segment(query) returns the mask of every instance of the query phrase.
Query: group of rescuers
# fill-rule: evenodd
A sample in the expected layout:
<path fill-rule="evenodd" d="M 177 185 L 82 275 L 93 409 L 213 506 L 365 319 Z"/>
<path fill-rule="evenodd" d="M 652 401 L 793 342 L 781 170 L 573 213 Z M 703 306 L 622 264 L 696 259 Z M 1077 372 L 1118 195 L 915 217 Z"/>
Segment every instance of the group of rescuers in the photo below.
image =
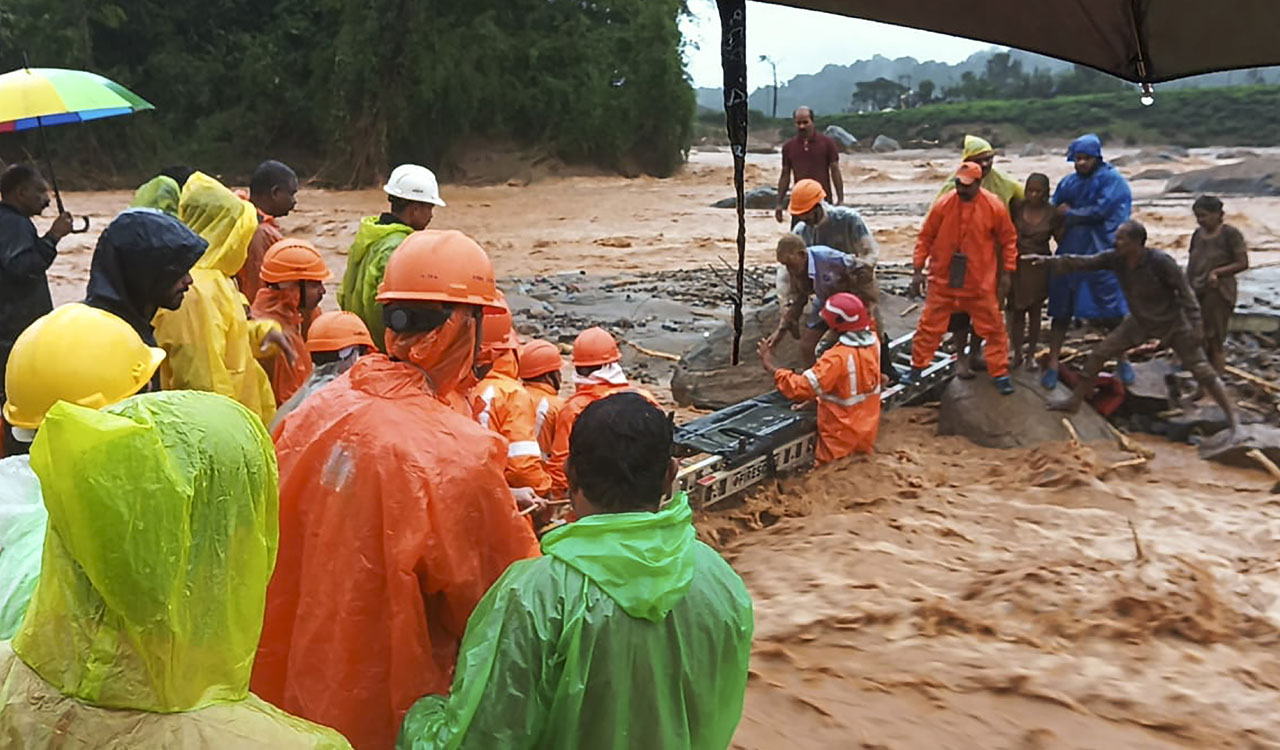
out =
<path fill-rule="evenodd" d="M 147 183 L 99 236 L 84 301 L 52 307 L 46 276 L 71 220 L 60 216 L 42 237 L 30 220 L 49 204 L 45 182 L 30 166 L 12 166 L 0 178 L 0 268 L 6 455 L 0 462 L 0 737 L 5 748 L 706 748 L 727 748 L 742 712 L 753 626 L 752 603 L 741 580 L 714 550 L 697 540 L 688 499 L 674 488 L 673 420 L 625 376 L 617 341 L 602 328 L 585 329 L 574 342 L 569 365 L 551 341 L 519 341 L 486 251 L 463 232 L 427 229 L 442 201 L 434 174 L 416 164 L 396 167 L 385 187 L 391 210 L 361 221 L 338 294 L 342 312 L 318 312 L 330 271 L 314 245 L 283 234 L 276 220 L 293 210 L 299 181 L 287 165 L 266 161 L 241 195 L 202 172 L 172 167 Z M 571 372 L 573 393 L 561 401 L 561 375 Z"/>
<path fill-rule="evenodd" d="M 778 293 L 783 309 L 776 332 L 757 346 L 762 365 L 773 374 L 779 392 L 796 401 L 818 400 L 819 463 L 872 450 L 878 429 L 881 388 L 892 381 L 917 382 L 932 363 L 945 332 L 952 331 L 958 377 L 973 378 L 975 369 L 987 368 L 1000 394 L 1014 393 L 1011 368 L 1041 369 L 1040 386 L 1052 392 L 1059 383 L 1059 355 L 1072 319 L 1095 320 L 1111 331 L 1087 357 L 1069 398 L 1049 400 L 1049 408 L 1073 412 L 1092 394 L 1104 364 L 1116 359 L 1116 381 L 1129 386 L 1136 377 L 1125 353 L 1153 339 L 1171 348 L 1199 385 L 1195 398 L 1210 394 L 1225 414 L 1230 428 L 1220 439 L 1231 439 L 1238 421 L 1220 376 L 1225 367 L 1224 341 L 1236 298 L 1235 275 L 1249 267 L 1243 234 L 1224 221 L 1222 201 L 1203 195 L 1192 205 L 1198 228 L 1192 236 L 1186 273 L 1168 253 L 1146 246 L 1146 228 L 1130 218 L 1131 194 L 1125 178 L 1103 158 L 1100 138 L 1090 133 L 1072 141 L 1066 153 L 1075 170 L 1060 181 L 1050 200 L 1049 177 L 1035 172 L 1021 185 L 994 167 L 995 149 L 984 138 L 965 136 L 960 167 L 942 186 L 922 225 L 914 250 L 911 295 L 925 297 L 912 344 L 910 371 L 898 373 L 890 361 L 875 272 L 878 249 L 873 235 L 855 209 L 827 202 L 833 183 L 840 203 L 843 191 L 835 143 L 814 129 L 812 111 L 803 107 L 795 111 L 796 136 L 784 145 L 777 218 L 781 223 L 785 199 L 793 227 L 777 244 Z M 776 366 L 774 350 L 787 333 L 800 340 L 800 355 L 809 367 L 800 374 Z M 1035 359 L 1042 307 L 1047 301 L 1052 322 L 1048 355 L 1041 367 Z"/>
<path fill-rule="evenodd" d="M 45 275 L 71 222 L 64 213 L 42 237 L 30 220 L 50 203 L 38 172 L 20 164 L 0 175 L 0 362 L 4 362 L 6 458 L 0 461 L 0 637 L 0 691 L 0 733 L 9 747 L 624 748 L 725 748 L 741 716 L 753 625 L 751 601 L 740 579 L 712 549 L 697 541 L 687 497 L 674 491 L 673 422 L 624 374 L 617 342 L 600 327 L 582 331 L 572 346 L 573 395 L 561 402 L 562 352 L 551 341 L 520 342 L 485 250 L 462 232 L 427 229 L 441 200 L 435 176 L 423 166 L 401 165 L 388 180 L 389 212 L 361 221 L 339 291 L 340 312 L 318 312 L 330 271 L 313 244 L 283 235 L 276 221 L 294 208 L 299 181 L 284 163 L 260 164 L 245 195 L 196 170 L 172 167 L 144 185 L 97 240 L 85 300 L 53 309 Z M 1011 393 L 1009 345 L 1001 312 L 1037 322 L 1048 289 L 1063 291 L 1054 323 L 1119 303 L 1123 319 L 1091 356 L 1067 409 L 1080 405 L 1105 361 L 1149 339 L 1163 339 L 1231 416 L 1217 373 L 1226 323 L 1205 319 L 1234 305 L 1234 274 L 1248 266 L 1239 232 L 1223 224 L 1221 202 L 1199 199 L 1189 282 L 1168 254 L 1145 247 L 1145 231 L 1106 203 L 1128 190 L 1089 135 L 1067 153 L 1076 167 L 1049 204 L 1047 177 L 1031 175 L 1024 189 L 994 169 L 990 144 L 967 137 L 963 162 L 930 210 L 916 244 L 914 288 L 927 287 L 909 373 L 897 373 L 888 360 L 875 278 L 876 242 L 856 211 L 826 202 L 827 191 L 816 179 L 800 178 L 789 192 L 794 229 L 777 244 L 782 321 L 757 350 L 783 395 L 818 405 L 819 463 L 874 448 L 884 384 L 920 377 L 956 314 L 987 343 L 986 364 L 1000 392 Z M 807 370 L 777 368 L 773 350 L 787 333 L 801 339 Z M 1013 333 L 1014 365 L 1027 363 L 1020 333 Z M 567 505 L 567 523 L 547 524 L 557 505 Z"/>

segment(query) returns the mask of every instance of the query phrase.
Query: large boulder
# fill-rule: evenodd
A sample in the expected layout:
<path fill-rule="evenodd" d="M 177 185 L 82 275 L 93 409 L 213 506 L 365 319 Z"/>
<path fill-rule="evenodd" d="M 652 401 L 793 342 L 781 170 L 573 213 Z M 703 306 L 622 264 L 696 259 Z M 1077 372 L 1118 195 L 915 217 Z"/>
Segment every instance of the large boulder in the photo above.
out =
<path fill-rule="evenodd" d="M 1166 180 L 1174 177 L 1177 173 L 1172 170 L 1160 168 L 1153 168 L 1144 170 L 1134 175 L 1130 179 L 1135 181 L 1140 180 Z"/>
<path fill-rule="evenodd" d="M 1105 420 L 1087 405 L 1073 415 L 1046 409 L 1051 398 L 1065 398 L 1067 394 L 1061 387 L 1054 392 L 1042 390 L 1035 373 L 1014 372 L 1015 392 L 1008 396 L 1001 395 L 995 388 L 990 377 L 982 374 L 971 380 L 952 379 L 944 389 L 939 412 L 938 431 L 940 435 L 960 435 L 979 445 L 994 448 L 1018 448 L 1071 439 L 1062 421 L 1068 418 L 1083 442 L 1104 441 L 1112 439 Z"/>
<path fill-rule="evenodd" d="M 1259 154 L 1253 150 L 1245 149 L 1230 149 L 1216 153 L 1214 158 L 1220 160 L 1253 159 L 1258 158 Z"/>
<path fill-rule="evenodd" d="M 1280 157 L 1261 157 L 1236 163 L 1189 171 L 1175 176 L 1166 183 L 1165 192 L 1174 193 L 1227 193 L 1271 196 L 1280 194 Z"/>
<path fill-rule="evenodd" d="M 1033 142 L 1029 142 L 1022 148 L 1019 155 L 1022 157 L 1034 157 L 1046 155 L 1046 150 L 1038 144 Z"/>
<path fill-rule="evenodd" d="M 705 409 L 720 409 L 772 390 L 774 386 L 772 375 L 763 369 L 756 351 L 757 342 L 773 333 L 777 326 L 781 310 L 776 302 L 760 308 L 745 311 L 739 366 L 731 366 L 733 331 L 731 325 L 724 325 L 709 333 L 702 341 L 691 348 L 676 366 L 671 379 L 672 395 L 678 404 Z M 780 367 L 802 368 L 803 364 L 798 340 L 785 335 L 775 352 Z"/>
<path fill-rule="evenodd" d="M 775 187 L 760 187 L 744 192 L 744 203 L 746 208 L 753 209 L 772 209 L 776 207 L 777 201 L 777 192 Z M 737 202 L 735 195 L 716 202 L 711 205 L 716 208 L 736 208 Z"/>
<path fill-rule="evenodd" d="M 837 125 L 832 124 L 826 127 L 823 133 L 836 142 L 841 147 L 842 151 L 849 151 L 856 147 L 858 140 L 845 129 Z"/>
<path fill-rule="evenodd" d="M 900 150 L 900 144 L 895 140 L 880 133 L 874 140 L 872 146 L 872 150 L 877 153 L 888 153 Z"/>
<path fill-rule="evenodd" d="M 1255 459 L 1249 457 L 1249 451 L 1257 449 L 1274 462 L 1280 463 L 1280 429 L 1263 424 L 1240 425 L 1234 440 L 1225 440 L 1222 433 L 1207 438 L 1200 443 L 1198 451 L 1201 458 L 1239 467 L 1252 468 L 1261 468 Z"/>

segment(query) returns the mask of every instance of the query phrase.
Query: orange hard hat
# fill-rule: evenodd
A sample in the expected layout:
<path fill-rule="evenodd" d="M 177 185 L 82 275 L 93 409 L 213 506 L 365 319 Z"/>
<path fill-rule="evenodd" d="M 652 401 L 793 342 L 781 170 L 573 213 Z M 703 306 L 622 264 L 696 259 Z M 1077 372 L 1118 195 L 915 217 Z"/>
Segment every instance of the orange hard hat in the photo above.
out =
<path fill-rule="evenodd" d="M 971 161 L 965 161 L 960 165 L 955 174 L 956 183 L 964 185 L 971 185 L 982 180 L 983 176 L 981 166 Z"/>
<path fill-rule="evenodd" d="M 424 230 L 411 233 L 393 252 L 388 262 L 376 299 L 379 303 L 412 302 L 454 303 L 499 308 L 502 304 L 494 279 L 493 267 L 485 251 L 471 238 L 457 230 Z"/>
<path fill-rule="evenodd" d="M 532 379 L 553 372 L 559 372 L 563 364 L 559 349 L 554 343 L 544 340 L 532 340 L 524 345 L 520 351 L 520 361 L 519 378 L 524 379 Z"/>
<path fill-rule="evenodd" d="M 621 359 L 621 355 L 615 339 L 604 329 L 597 327 L 592 327 L 580 333 L 574 342 L 572 355 L 573 363 L 576 367 L 582 367 L 601 366 Z"/>
<path fill-rule="evenodd" d="M 318 250 L 307 239 L 285 238 L 276 242 L 268 249 L 263 257 L 260 274 L 261 280 L 267 283 L 275 283 L 306 280 L 313 281 L 324 281 L 331 278 L 331 273 Z"/>
<path fill-rule="evenodd" d="M 372 349 L 376 347 L 364 322 L 357 314 L 346 311 L 326 312 L 316 317 L 309 328 L 306 343 L 309 352 L 335 352 L 354 345 L 362 345 Z"/>
<path fill-rule="evenodd" d="M 806 214 L 827 197 L 826 190 L 814 179 L 804 179 L 797 182 L 792 189 L 789 208 L 790 213 L 795 216 Z"/>
<path fill-rule="evenodd" d="M 514 330 L 513 320 L 504 296 L 499 292 L 501 307 L 485 307 L 482 324 L 482 347 L 493 350 L 519 350 L 520 344 Z"/>
<path fill-rule="evenodd" d="M 822 319 L 829 327 L 838 332 L 862 331 L 870 328 L 870 317 L 862 300 L 854 294 L 846 292 L 840 292 L 833 295 L 826 300 L 819 314 Z"/>

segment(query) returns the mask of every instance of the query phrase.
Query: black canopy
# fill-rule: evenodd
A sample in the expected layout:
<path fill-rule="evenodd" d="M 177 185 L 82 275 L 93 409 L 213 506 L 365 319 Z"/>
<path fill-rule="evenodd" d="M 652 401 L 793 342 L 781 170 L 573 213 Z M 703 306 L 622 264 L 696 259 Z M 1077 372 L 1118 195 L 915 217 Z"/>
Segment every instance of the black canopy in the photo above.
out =
<path fill-rule="evenodd" d="M 916 28 L 1014 47 L 1086 65 L 1136 83 L 1155 83 L 1203 73 L 1280 64 L 1280 46 L 1276 42 L 1276 29 L 1280 27 L 1280 2 L 1270 0 L 1040 0 L 764 0 L 770 2 Z M 850 40 L 850 48 L 857 49 L 857 40 Z"/>

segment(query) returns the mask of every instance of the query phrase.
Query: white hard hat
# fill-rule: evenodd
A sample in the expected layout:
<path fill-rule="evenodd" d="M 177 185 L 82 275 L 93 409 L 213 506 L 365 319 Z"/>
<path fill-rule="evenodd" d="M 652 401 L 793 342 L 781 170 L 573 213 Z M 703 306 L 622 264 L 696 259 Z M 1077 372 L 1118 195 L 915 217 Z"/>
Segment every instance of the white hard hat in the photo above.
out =
<path fill-rule="evenodd" d="M 440 196 L 437 178 L 431 170 L 423 166 L 412 164 L 402 164 L 393 170 L 387 183 L 383 189 L 388 195 L 406 200 L 427 203 L 442 207 L 447 206 Z"/>

